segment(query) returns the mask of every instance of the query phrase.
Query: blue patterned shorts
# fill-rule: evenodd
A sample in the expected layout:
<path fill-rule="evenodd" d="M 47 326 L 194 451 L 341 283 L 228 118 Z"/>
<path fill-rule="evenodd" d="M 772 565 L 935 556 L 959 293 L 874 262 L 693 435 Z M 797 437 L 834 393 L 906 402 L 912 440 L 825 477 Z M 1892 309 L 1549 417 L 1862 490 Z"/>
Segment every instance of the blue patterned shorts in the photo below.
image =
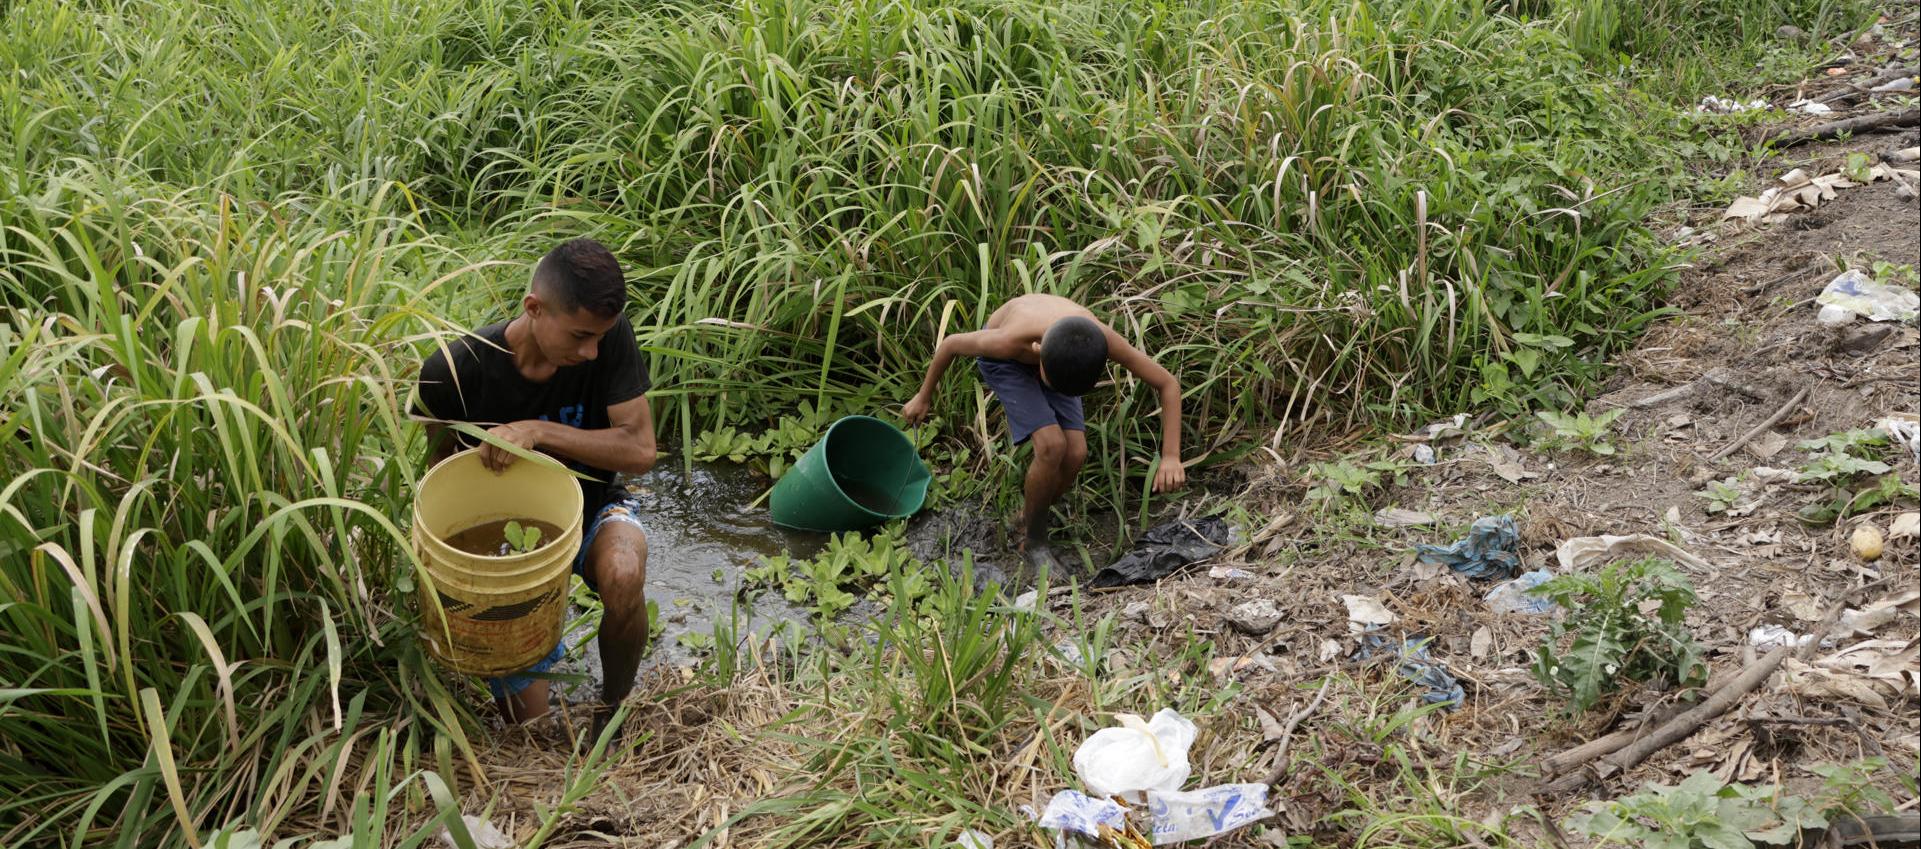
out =
<path fill-rule="evenodd" d="M 630 492 L 609 503 L 601 509 L 584 533 L 581 545 L 572 565 L 573 574 L 582 576 L 589 589 L 598 590 L 584 572 L 586 559 L 600 528 L 609 523 L 628 524 L 645 533 L 645 527 L 639 517 L 640 503 Z M 488 678 L 488 687 L 496 699 L 504 699 L 521 692 L 534 682 L 534 675 L 548 672 L 565 656 L 565 638 L 547 656 L 522 672 L 498 678 Z"/>

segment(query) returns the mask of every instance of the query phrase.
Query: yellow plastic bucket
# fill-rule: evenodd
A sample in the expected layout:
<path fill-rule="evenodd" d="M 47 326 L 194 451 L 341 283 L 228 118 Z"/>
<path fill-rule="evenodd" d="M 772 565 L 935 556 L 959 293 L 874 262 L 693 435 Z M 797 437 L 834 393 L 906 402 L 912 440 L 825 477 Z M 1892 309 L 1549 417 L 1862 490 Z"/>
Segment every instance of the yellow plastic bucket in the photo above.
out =
<path fill-rule="evenodd" d="M 571 569 L 582 535 L 582 492 L 576 480 L 557 464 L 518 460 L 501 473 L 490 472 L 480 461 L 478 449 L 455 454 L 432 468 L 416 486 L 411 536 L 415 551 L 432 582 L 419 582 L 416 602 L 428 653 L 446 667 L 461 673 L 493 677 L 527 669 L 550 652 L 559 641 L 564 623 Z M 448 538 L 479 525 L 507 519 L 543 521 L 563 529 L 552 539 L 543 539 L 532 552 L 495 556 L 472 554 L 449 545 Z"/>

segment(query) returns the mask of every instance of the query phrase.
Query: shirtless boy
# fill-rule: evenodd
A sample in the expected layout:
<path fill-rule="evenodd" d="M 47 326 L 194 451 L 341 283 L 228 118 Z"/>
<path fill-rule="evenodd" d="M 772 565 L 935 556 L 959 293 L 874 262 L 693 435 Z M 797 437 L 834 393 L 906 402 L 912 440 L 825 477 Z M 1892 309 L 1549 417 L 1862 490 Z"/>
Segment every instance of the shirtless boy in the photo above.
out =
<path fill-rule="evenodd" d="M 1045 294 L 1026 294 L 1010 300 L 993 313 L 982 330 L 946 336 L 938 345 L 919 392 L 904 406 L 903 419 L 915 425 L 927 417 L 936 386 L 955 356 L 974 356 L 984 382 L 993 390 L 1007 416 L 1014 445 L 1032 441 L 1033 457 L 1025 476 L 1024 505 L 1017 534 L 1021 552 L 1032 566 L 1058 571 L 1059 565 L 1049 547 L 1049 509 L 1074 481 L 1086 458 L 1087 447 L 1081 399 L 1102 377 L 1110 358 L 1152 387 L 1160 394 L 1162 429 L 1161 455 L 1153 491 L 1166 492 L 1183 486 L 1185 478 L 1180 451 L 1181 388 L 1174 376 L 1079 304 L 1067 298 Z"/>

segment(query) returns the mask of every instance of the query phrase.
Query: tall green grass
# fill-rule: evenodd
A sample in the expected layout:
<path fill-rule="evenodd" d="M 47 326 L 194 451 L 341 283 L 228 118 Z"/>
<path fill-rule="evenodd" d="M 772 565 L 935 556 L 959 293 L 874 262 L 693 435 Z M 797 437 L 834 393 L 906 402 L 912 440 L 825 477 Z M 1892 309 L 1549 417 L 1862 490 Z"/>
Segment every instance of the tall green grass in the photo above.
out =
<path fill-rule="evenodd" d="M 362 184 L 328 198 L 292 197 L 273 203 L 202 202 L 135 179 L 122 185 L 87 167 L 49 178 L 44 194 L 6 196 L 0 287 L 14 307 L 0 308 L 0 470 L 0 616 L 6 635 L 0 670 L 0 840 L 15 845 L 157 846 L 243 819 L 266 832 L 314 822 L 316 810 L 346 810 L 355 788 L 348 770 L 383 725 L 383 748 L 406 739 L 412 752 L 430 752 L 438 732 L 465 748 L 459 711 L 394 612 L 412 578 L 399 519 L 417 469 L 400 406 L 419 291 L 468 272 L 405 214 L 393 213 L 398 187 Z"/>
<path fill-rule="evenodd" d="M 0 10 L 0 744 L 0 841 L 12 845 L 185 845 L 233 822 L 279 837 L 352 831 L 359 845 L 405 842 L 358 812 L 390 809 L 410 834 L 450 811 L 427 779 L 454 781 L 471 726 L 460 695 L 420 660 L 406 612 L 411 567 L 400 532 L 418 454 L 400 409 L 426 336 L 502 316 L 530 261 L 558 238 L 589 233 L 613 245 L 629 266 L 664 432 L 761 422 L 804 399 L 903 398 L 939 334 L 974 327 L 1006 296 L 1041 290 L 1081 297 L 1183 378 L 1193 453 L 1280 445 L 1300 428 L 1408 420 L 1434 410 L 1565 403 L 1658 310 L 1662 257 L 1639 223 L 1668 193 L 1664 117 L 1620 90 L 1645 44 L 1580 29 L 1585 8 L 1637 13 L 1633 4 L 1570 3 L 1527 12 L 1455 0 L 1065 0 L 743 0 L 727 4 L 630 0 L 21 0 Z M 1094 415 L 1093 488 L 1121 507 L 1156 444 L 1151 395 L 1123 378 Z M 1778 9 L 1852 21 L 1847 5 L 1714 0 L 1698 26 L 1669 28 L 1684 45 L 1753 44 L 1752 22 Z M 977 386 L 950 378 L 940 403 L 948 433 L 993 421 Z"/>

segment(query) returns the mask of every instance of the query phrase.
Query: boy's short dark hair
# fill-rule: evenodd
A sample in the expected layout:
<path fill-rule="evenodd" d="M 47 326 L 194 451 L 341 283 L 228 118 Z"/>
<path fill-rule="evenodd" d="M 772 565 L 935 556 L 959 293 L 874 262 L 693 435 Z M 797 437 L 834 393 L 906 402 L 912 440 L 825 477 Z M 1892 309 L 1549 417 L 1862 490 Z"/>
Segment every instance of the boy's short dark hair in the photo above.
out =
<path fill-rule="evenodd" d="M 1055 391 L 1072 396 L 1080 396 L 1091 390 L 1104 372 L 1108 356 L 1107 341 L 1101 327 L 1095 322 L 1084 317 L 1073 316 L 1058 320 L 1048 328 L 1042 339 L 1040 357 L 1047 384 Z"/>
<path fill-rule="evenodd" d="M 577 238 L 561 243 L 541 258 L 533 273 L 533 285 L 544 301 L 566 314 L 582 308 L 603 319 L 623 313 L 627 300 L 627 287 L 619 263 L 606 247 L 591 238 Z"/>

